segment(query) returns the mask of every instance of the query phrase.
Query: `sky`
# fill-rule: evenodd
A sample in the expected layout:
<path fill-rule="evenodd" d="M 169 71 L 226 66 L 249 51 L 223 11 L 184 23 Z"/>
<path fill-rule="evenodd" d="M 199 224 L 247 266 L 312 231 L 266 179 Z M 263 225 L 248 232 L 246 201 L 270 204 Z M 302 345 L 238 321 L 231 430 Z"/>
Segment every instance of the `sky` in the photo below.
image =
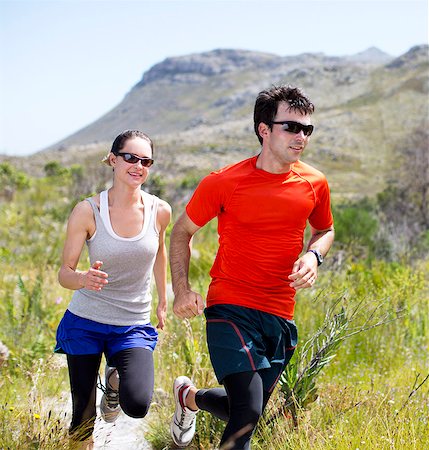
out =
<path fill-rule="evenodd" d="M 415 45 L 428 44 L 428 0 L 312 0 L 193 0 L 110 0 L 0 0 L 0 154 L 25 156 L 30 155 L 53 144 L 95 121 L 116 106 L 151 67 L 168 57 L 179 56 L 222 48 L 252 50 L 288 56 L 304 53 L 322 53 L 333 56 L 352 55 L 373 46 L 393 56 L 399 56 Z"/>

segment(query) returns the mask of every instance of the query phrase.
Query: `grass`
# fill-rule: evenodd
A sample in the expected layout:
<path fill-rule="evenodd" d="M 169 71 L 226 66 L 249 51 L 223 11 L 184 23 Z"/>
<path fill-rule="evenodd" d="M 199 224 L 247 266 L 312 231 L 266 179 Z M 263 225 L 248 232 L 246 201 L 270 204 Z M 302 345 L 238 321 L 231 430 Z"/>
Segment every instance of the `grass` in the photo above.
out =
<path fill-rule="evenodd" d="M 392 263 L 361 257 L 357 262 L 350 257 L 338 265 L 335 247 L 321 270 L 316 288 L 302 292 L 297 296 L 296 319 L 300 335 L 295 374 L 304 374 L 319 345 L 323 346 L 332 327 L 332 318 L 345 310 L 344 322 L 347 338 L 334 340 L 335 345 L 319 360 L 326 361 L 302 392 L 311 394 L 306 401 L 295 404 L 295 418 L 285 407 L 285 392 L 278 387 L 253 439 L 252 449 L 272 449 L 401 449 L 424 450 L 429 438 L 429 320 L 428 285 L 429 263 L 428 259 Z M 65 176 L 59 188 L 55 179 L 32 180 L 28 192 L 17 193 L 12 203 L 1 203 L 0 229 L 13 231 L 13 240 L 9 240 L 3 230 L 0 239 L 0 340 L 9 348 L 9 357 L 0 367 L 0 449 L 68 449 L 73 447 L 66 434 L 71 412 L 65 404 L 70 397 L 64 356 L 52 355 L 56 328 L 72 293 L 60 287 L 56 278 L 62 244 L 65 217 L 73 204 L 66 202 L 71 185 Z M 188 374 L 201 388 L 218 386 L 210 364 L 205 339 L 205 324 L 201 317 L 186 322 L 173 317 L 170 304 L 168 327 L 162 334 L 155 354 L 156 394 L 146 426 L 146 437 L 157 450 L 171 447 L 168 425 L 174 408 L 171 387 L 173 379 L 180 374 Z M 216 225 L 211 224 L 195 236 L 195 251 L 190 270 L 193 287 L 204 294 L 209 281 L 207 275 L 216 250 Z M 224 424 L 205 412 L 197 415 L 197 433 L 190 448 L 209 450 L 218 446 Z M 318 340 L 314 338 L 320 330 L 325 330 Z M 31 207 L 25 208 L 30 198 Z"/>
<path fill-rule="evenodd" d="M 427 273 L 428 262 L 413 268 L 401 265 L 377 262 L 371 268 L 364 264 L 352 264 L 342 271 L 322 272 L 318 289 L 299 294 L 296 317 L 301 335 L 298 355 L 303 353 L 305 341 L 309 343 L 323 325 L 327 310 L 333 306 L 353 311 L 355 316 L 344 319 L 350 336 L 339 341 L 329 360 L 314 379 L 317 394 L 304 405 L 297 405 L 297 420 L 284 409 L 285 397 L 279 387 L 253 438 L 252 448 L 265 450 L 268 441 L 274 449 L 425 449 L 423 443 L 429 441 L 429 382 L 425 378 L 429 373 L 429 337 L 428 333 L 429 317 Z M 204 339 L 204 321 L 198 318 L 190 322 L 171 319 L 169 330 L 164 336 L 156 356 L 159 373 L 157 384 L 169 394 L 173 377 L 184 373 L 192 377 L 197 386 L 211 387 L 218 386 L 210 367 Z M 158 406 L 152 415 L 147 438 L 157 449 L 169 448 L 171 442 L 166 429 L 174 407 L 171 397 Z M 206 413 L 198 414 L 197 433 L 190 449 L 216 449 L 224 425 Z"/>
<path fill-rule="evenodd" d="M 1 369 L 3 375 L 0 392 L 0 441 L 2 449 L 42 449 L 51 450 L 72 448 L 67 436 L 68 413 L 64 409 L 68 397 L 65 393 L 66 385 L 66 369 L 59 359 L 53 356 L 46 356 L 34 361 L 30 369 L 26 363 L 21 364 L 19 356 L 12 356 L 11 360 Z"/>
<path fill-rule="evenodd" d="M 311 410 L 301 416 L 298 428 L 294 427 L 284 419 L 278 421 L 275 428 L 262 424 L 258 433 L 256 448 L 262 449 L 269 434 L 273 434 L 275 444 L 271 448 L 290 449 L 423 449 L 427 439 L 427 416 L 428 406 L 409 405 L 407 409 L 398 414 L 395 403 L 401 396 L 402 392 L 397 387 L 397 380 L 395 380 L 395 389 L 386 388 L 384 378 L 380 384 L 376 383 L 369 387 L 354 388 L 349 386 L 339 386 L 335 384 L 325 384 L 323 395 L 313 406 Z M 423 403 L 423 396 L 419 396 L 415 401 Z"/>
<path fill-rule="evenodd" d="M 327 312 L 337 298 L 337 307 L 352 309 L 360 305 L 354 327 L 362 326 L 368 319 L 368 311 L 375 308 L 377 313 L 372 320 L 389 317 L 393 319 L 379 326 L 354 335 L 340 343 L 332 358 L 315 379 L 318 398 L 297 410 L 297 424 L 285 413 L 272 420 L 273 413 L 285 403 L 283 393 L 278 388 L 253 440 L 253 449 L 266 448 L 266 442 L 272 442 L 273 448 L 328 449 L 423 449 L 422 442 L 429 440 L 429 418 L 428 383 L 423 381 L 429 372 L 427 283 L 428 263 L 423 262 L 414 267 L 377 262 L 370 266 L 363 264 L 346 264 L 344 270 L 322 271 L 318 288 L 299 294 L 296 317 L 300 332 L 300 350 L 322 326 Z M 47 449 L 68 448 L 67 427 L 70 411 L 65 411 L 65 400 L 68 396 L 68 384 L 64 358 L 51 353 L 54 342 L 54 331 L 70 295 L 56 284 L 56 268 L 50 267 L 43 270 L 31 266 L 27 274 L 18 275 L 2 264 L 2 302 L 0 310 L 4 325 L 0 337 L 9 347 L 10 357 L 3 367 L 0 395 L 1 448 L 34 448 Z M 204 320 L 180 321 L 170 315 L 168 327 L 161 335 L 159 345 L 155 353 L 157 394 L 151 412 L 146 437 L 156 449 L 169 448 L 168 424 L 174 407 L 171 392 L 171 384 L 174 377 L 183 373 L 193 378 L 198 386 L 211 387 L 217 386 L 210 364 L 205 341 Z M 191 448 L 209 449 L 217 447 L 224 424 L 206 413 L 198 414 L 197 433 Z M 197 257 L 190 270 L 198 290 L 204 291 L 207 286 L 206 274 L 213 248 L 210 244 L 196 252 Z M 203 232 L 196 247 L 204 245 L 206 238 Z M 13 304 L 14 320 L 9 320 Z"/>

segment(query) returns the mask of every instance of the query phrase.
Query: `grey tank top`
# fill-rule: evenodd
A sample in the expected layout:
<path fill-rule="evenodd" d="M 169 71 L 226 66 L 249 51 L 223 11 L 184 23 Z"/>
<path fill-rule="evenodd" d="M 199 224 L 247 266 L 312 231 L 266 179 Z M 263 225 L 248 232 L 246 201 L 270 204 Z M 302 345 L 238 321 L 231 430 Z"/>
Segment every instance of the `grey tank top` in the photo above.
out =
<path fill-rule="evenodd" d="M 101 269 L 108 274 L 108 284 L 103 287 L 101 291 L 88 290 L 83 288 L 75 291 L 68 308 L 75 315 L 101 323 L 121 326 L 146 324 L 150 322 L 152 273 L 155 260 L 159 245 L 159 233 L 156 226 L 156 220 L 159 198 L 141 190 L 144 207 L 144 219 L 141 231 L 137 236 L 126 238 L 118 236 L 112 228 L 109 212 L 107 191 L 102 191 L 100 195 L 100 212 L 91 197 L 86 199 L 91 205 L 95 216 L 96 230 L 92 237 L 86 241 L 91 265 L 97 260 L 104 261 Z"/>

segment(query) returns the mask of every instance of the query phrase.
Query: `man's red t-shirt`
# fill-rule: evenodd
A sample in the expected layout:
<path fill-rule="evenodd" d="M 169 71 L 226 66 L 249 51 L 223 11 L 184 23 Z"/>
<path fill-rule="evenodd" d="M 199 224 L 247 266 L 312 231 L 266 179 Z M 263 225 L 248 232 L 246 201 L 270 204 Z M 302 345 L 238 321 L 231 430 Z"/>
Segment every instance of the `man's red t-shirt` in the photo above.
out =
<path fill-rule="evenodd" d="M 218 304 L 230 304 L 243 306 L 266 312 L 288 319 L 293 319 L 295 302 L 295 289 L 289 286 L 291 281 L 288 277 L 303 248 L 304 233 L 307 220 L 315 229 L 322 230 L 329 228 L 333 224 L 328 183 L 324 175 L 312 167 L 300 161 L 294 163 L 289 173 L 273 174 L 256 168 L 257 155 L 251 158 L 211 173 L 201 181 L 186 208 L 187 214 L 196 225 L 203 226 L 214 217 L 218 216 L 219 249 L 210 273 L 212 279 L 207 296 L 207 306 Z"/>

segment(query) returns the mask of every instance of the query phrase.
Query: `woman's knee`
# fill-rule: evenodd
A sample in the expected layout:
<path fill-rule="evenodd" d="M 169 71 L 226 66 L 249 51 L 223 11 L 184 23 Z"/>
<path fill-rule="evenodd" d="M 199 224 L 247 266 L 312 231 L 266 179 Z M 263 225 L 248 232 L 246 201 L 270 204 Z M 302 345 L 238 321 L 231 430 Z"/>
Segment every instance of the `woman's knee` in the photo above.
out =
<path fill-rule="evenodd" d="M 125 414 L 131 417 L 136 418 L 142 418 L 146 416 L 149 410 L 151 402 L 151 396 L 143 395 L 144 396 L 127 398 L 127 399 L 123 401 L 120 398 L 120 404 L 122 409 Z"/>
<path fill-rule="evenodd" d="M 121 407 L 124 413 L 134 418 L 141 418 L 146 416 L 148 412 L 152 398 L 154 383 L 154 378 L 153 355 L 150 350 L 137 347 L 123 350 L 114 355 L 112 361 L 116 366 L 118 370 L 120 380 L 119 389 L 119 398 Z"/>

